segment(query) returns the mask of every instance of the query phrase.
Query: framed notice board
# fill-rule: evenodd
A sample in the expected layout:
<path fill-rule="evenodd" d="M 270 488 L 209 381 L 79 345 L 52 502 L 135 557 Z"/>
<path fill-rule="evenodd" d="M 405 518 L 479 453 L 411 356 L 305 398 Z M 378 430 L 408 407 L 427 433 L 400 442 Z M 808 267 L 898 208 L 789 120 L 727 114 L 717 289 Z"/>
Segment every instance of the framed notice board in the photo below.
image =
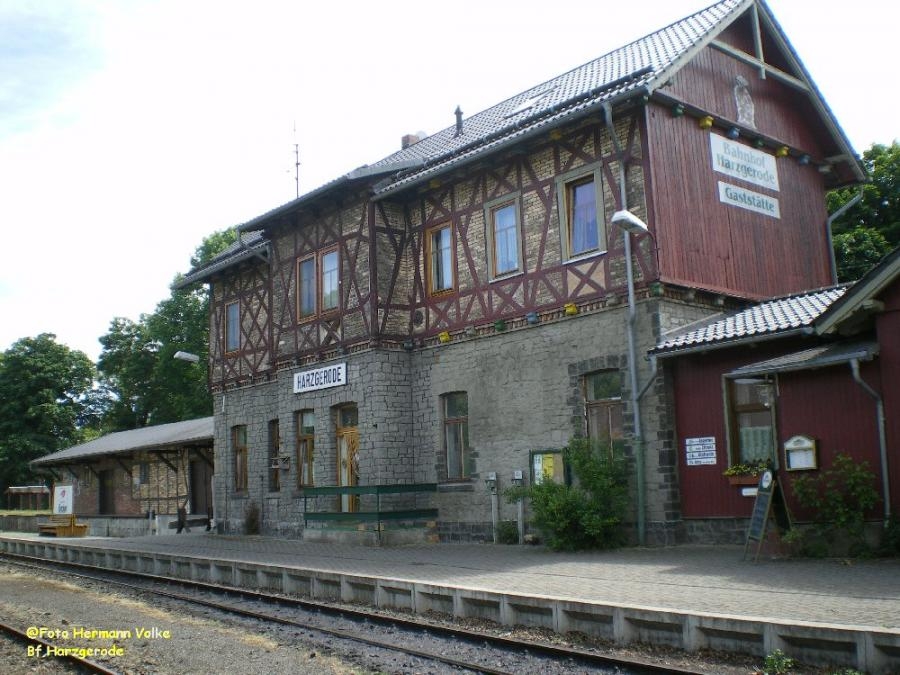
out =
<path fill-rule="evenodd" d="M 777 523 L 782 530 L 788 530 L 791 526 L 790 519 L 782 492 L 772 471 L 767 469 L 760 477 L 756 498 L 748 527 L 747 538 L 744 551 L 745 560 L 751 541 L 757 541 L 757 548 L 754 562 L 758 559 L 762 541 L 765 537 L 765 533 L 769 519 L 774 515 Z"/>

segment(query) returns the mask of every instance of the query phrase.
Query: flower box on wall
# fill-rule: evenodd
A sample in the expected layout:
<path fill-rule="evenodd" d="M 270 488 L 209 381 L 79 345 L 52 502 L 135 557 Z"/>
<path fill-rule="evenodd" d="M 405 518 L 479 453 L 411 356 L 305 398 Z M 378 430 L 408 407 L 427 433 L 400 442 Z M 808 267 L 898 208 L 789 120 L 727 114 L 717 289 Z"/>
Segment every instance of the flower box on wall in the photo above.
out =
<path fill-rule="evenodd" d="M 759 482 L 759 475 L 736 475 L 734 476 L 727 476 L 730 485 L 735 486 L 757 486 Z"/>

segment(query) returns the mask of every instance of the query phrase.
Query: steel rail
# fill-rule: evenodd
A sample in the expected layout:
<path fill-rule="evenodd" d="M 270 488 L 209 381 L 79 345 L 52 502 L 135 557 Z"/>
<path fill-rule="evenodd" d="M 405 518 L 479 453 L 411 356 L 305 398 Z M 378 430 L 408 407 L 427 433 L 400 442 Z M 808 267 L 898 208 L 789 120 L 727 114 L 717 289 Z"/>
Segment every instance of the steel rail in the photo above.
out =
<path fill-rule="evenodd" d="M 42 654 L 34 654 L 35 664 L 44 658 L 58 658 L 66 660 L 83 669 L 102 675 L 121 675 L 118 671 L 108 669 L 103 664 L 70 652 L 68 648 L 52 643 L 38 637 L 32 637 L 18 628 L 0 621 L 0 633 L 9 636 L 17 641 L 29 644 L 35 644 L 41 647 Z M 63 650 L 64 654 L 60 655 L 53 654 L 57 650 Z"/>
<path fill-rule="evenodd" d="M 309 611 L 360 621 L 391 625 L 418 632 L 426 631 L 455 638 L 472 643 L 486 643 L 494 647 L 510 651 L 521 650 L 559 660 L 573 660 L 599 667 L 616 668 L 627 668 L 634 673 L 668 673 L 674 675 L 705 675 L 703 671 L 692 670 L 669 665 L 661 665 L 637 659 L 628 659 L 538 642 L 528 642 L 514 638 L 481 633 L 466 629 L 415 619 L 409 619 L 366 610 L 345 607 L 299 598 L 237 587 L 121 569 L 112 569 L 79 563 L 55 560 L 0 551 L 0 558 L 27 560 L 40 569 L 56 569 L 64 573 L 106 583 L 112 583 L 132 589 L 154 593 L 183 601 L 219 608 L 216 603 L 120 581 L 113 581 L 75 572 L 65 568 L 89 570 L 200 590 L 216 594 L 233 595 L 270 604 L 300 608 Z M 413 650 L 359 636 L 335 631 L 336 636 L 406 653 L 492 675 L 508 675 L 507 671 L 494 670 L 487 667 L 457 662 L 442 656 L 427 653 L 417 654 Z M 246 612 L 246 616 L 260 620 L 277 622 L 331 634 L 333 629 L 322 628 L 261 614 L 224 605 L 220 609 L 227 612 Z"/>

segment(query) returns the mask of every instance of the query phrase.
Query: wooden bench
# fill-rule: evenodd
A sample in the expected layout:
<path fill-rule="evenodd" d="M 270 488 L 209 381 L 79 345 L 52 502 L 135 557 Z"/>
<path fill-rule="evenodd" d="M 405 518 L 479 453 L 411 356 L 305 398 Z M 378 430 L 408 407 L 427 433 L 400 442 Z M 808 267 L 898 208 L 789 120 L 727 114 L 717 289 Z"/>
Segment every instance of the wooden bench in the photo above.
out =
<path fill-rule="evenodd" d="M 75 522 L 77 517 L 73 514 L 66 515 L 62 514 L 59 515 L 51 515 L 48 522 L 39 524 L 39 532 L 40 536 L 49 535 L 60 537 L 79 537 L 87 535 L 88 525 Z"/>

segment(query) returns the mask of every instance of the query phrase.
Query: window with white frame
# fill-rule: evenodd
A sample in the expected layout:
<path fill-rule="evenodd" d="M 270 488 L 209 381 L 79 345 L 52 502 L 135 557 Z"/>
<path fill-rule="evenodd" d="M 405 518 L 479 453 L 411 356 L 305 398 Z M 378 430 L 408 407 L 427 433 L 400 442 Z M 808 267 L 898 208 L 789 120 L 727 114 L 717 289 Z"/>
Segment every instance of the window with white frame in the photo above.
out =
<path fill-rule="evenodd" d="M 606 233 L 603 218 L 602 182 L 599 168 L 586 168 L 574 172 L 570 172 L 557 178 L 556 182 L 561 239 L 563 246 L 563 258 L 567 260 L 599 252 L 606 251 Z"/>
<path fill-rule="evenodd" d="M 489 269 L 489 277 L 493 279 L 521 271 L 521 236 L 518 200 L 517 195 L 513 195 L 485 204 L 485 217 L 487 237 L 489 249 L 488 263 Z"/>
<path fill-rule="evenodd" d="M 446 223 L 426 231 L 426 260 L 428 284 L 429 294 L 436 294 L 451 291 L 454 287 L 452 223 Z"/>
<path fill-rule="evenodd" d="M 321 259 L 321 312 L 327 312 L 339 309 L 339 258 L 337 248 L 322 254 Z"/>

